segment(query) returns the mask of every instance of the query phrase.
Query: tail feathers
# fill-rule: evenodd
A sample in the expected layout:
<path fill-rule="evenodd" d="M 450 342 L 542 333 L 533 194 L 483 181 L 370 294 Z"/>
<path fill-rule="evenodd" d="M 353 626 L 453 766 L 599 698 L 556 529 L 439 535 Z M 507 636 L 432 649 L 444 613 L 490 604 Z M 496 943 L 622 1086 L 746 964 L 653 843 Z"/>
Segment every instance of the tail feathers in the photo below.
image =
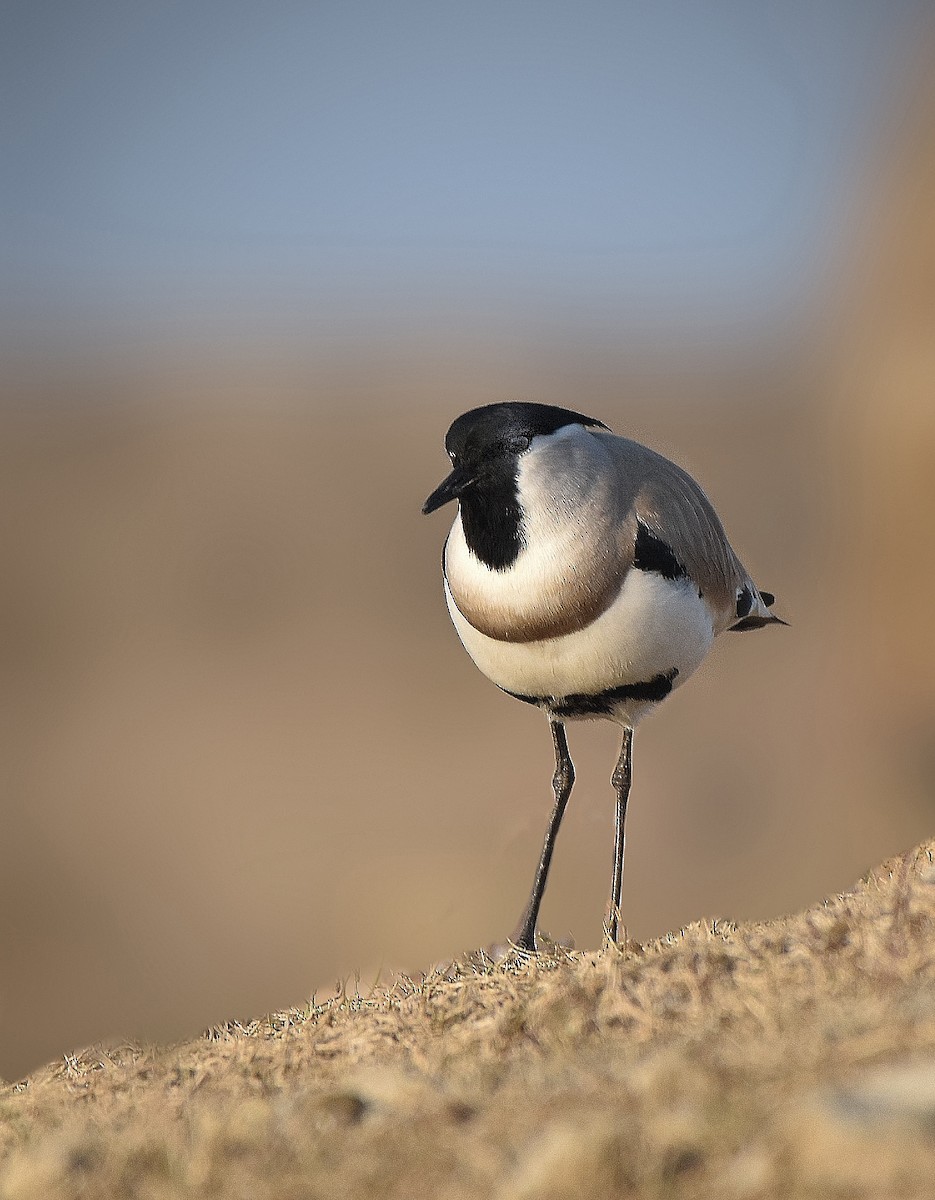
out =
<path fill-rule="evenodd" d="M 764 617 L 754 614 L 729 627 L 728 631 L 746 631 L 761 628 L 773 624 L 788 626 L 788 622 L 770 613 Z"/>
<path fill-rule="evenodd" d="M 787 622 L 768 611 L 775 601 L 775 597 L 772 593 L 755 589 L 751 586 L 746 586 L 741 591 L 738 601 L 738 615 L 741 619 L 729 627 L 729 631 L 745 631 L 762 628 L 767 625 L 776 624 L 787 626 Z"/>

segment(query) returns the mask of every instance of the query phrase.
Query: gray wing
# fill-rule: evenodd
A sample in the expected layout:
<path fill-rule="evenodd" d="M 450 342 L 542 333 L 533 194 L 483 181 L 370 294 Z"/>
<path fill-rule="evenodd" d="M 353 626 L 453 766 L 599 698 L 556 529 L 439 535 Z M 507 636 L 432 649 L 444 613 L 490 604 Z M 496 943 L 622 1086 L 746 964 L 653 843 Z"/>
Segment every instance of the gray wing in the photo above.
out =
<path fill-rule="evenodd" d="M 738 595 L 745 586 L 751 588 L 756 607 L 762 606 L 759 595 L 746 570 L 731 546 L 715 510 L 701 488 L 687 472 L 663 456 L 631 440 L 613 434 L 597 434 L 614 459 L 625 495 L 621 499 L 632 514 L 634 526 L 641 524 L 671 551 L 675 559 L 696 584 L 713 611 L 720 617 L 719 625 L 723 629 L 736 620 Z"/>

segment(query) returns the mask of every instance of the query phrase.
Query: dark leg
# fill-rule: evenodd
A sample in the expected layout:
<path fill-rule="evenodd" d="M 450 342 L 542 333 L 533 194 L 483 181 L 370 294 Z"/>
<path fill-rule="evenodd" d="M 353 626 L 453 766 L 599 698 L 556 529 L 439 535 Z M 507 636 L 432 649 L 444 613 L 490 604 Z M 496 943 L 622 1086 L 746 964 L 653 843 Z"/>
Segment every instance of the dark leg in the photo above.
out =
<path fill-rule="evenodd" d="M 545 889 L 551 859 L 559 829 L 575 778 L 573 764 L 569 754 L 564 724 L 558 721 L 550 720 L 555 753 L 555 770 L 552 783 L 555 798 L 554 806 L 531 893 L 516 930 L 510 940 L 519 948 L 533 953 L 537 951 L 536 938 L 536 928 L 539 910 Z"/>
<path fill-rule="evenodd" d="M 621 749 L 612 777 L 612 783 L 616 792 L 616 820 L 614 868 L 610 904 L 610 912 L 608 926 L 611 941 L 615 943 L 619 941 L 625 845 L 625 820 L 632 773 L 632 742 L 633 732 L 631 728 L 625 728 Z"/>

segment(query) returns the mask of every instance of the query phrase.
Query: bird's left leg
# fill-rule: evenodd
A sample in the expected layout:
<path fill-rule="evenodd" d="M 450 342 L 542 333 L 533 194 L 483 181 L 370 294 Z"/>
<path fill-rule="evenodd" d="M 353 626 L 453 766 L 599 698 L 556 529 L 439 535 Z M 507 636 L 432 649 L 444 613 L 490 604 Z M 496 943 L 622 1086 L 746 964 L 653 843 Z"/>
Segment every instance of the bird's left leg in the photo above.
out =
<path fill-rule="evenodd" d="M 564 725 L 561 721 L 550 719 L 550 723 L 555 753 L 555 769 L 553 777 L 554 806 L 531 893 L 517 927 L 510 940 L 519 948 L 533 953 L 537 952 L 536 929 L 539 909 L 544 893 L 554 846 L 575 778 L 573 765 L 568 748 Z"/>
<path fill-rule="evenodd" d="M 615 943 L 619 941 L 625 845 L 625 821 L 632 774 L 632 744 L 633 732 L 632 728 L 625 728 L 620 753 L 612 777 L 612 783 L 616 793 L 616 812 L 614 866 L 609 912 L 608 929 L 611 941 Z"/>

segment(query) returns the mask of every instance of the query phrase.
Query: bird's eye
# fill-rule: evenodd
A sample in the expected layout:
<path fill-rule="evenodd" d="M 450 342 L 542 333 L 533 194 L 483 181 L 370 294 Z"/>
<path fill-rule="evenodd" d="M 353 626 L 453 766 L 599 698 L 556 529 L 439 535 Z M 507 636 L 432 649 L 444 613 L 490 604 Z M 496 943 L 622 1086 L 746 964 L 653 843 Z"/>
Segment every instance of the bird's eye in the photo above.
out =
<path fill-rule="evenodd" d="M 516 454 L 522 453 L 529 447 L 531 439 L 527 436 L 518 436 L 510 439 L 507 444 L 510 452 Z"/>
<path fill-rule="evenodd" d="M 448 455 L 451 462 L 454 463 L 457 458 L 457 454 L 452 451 L 448 451 Z"/>

